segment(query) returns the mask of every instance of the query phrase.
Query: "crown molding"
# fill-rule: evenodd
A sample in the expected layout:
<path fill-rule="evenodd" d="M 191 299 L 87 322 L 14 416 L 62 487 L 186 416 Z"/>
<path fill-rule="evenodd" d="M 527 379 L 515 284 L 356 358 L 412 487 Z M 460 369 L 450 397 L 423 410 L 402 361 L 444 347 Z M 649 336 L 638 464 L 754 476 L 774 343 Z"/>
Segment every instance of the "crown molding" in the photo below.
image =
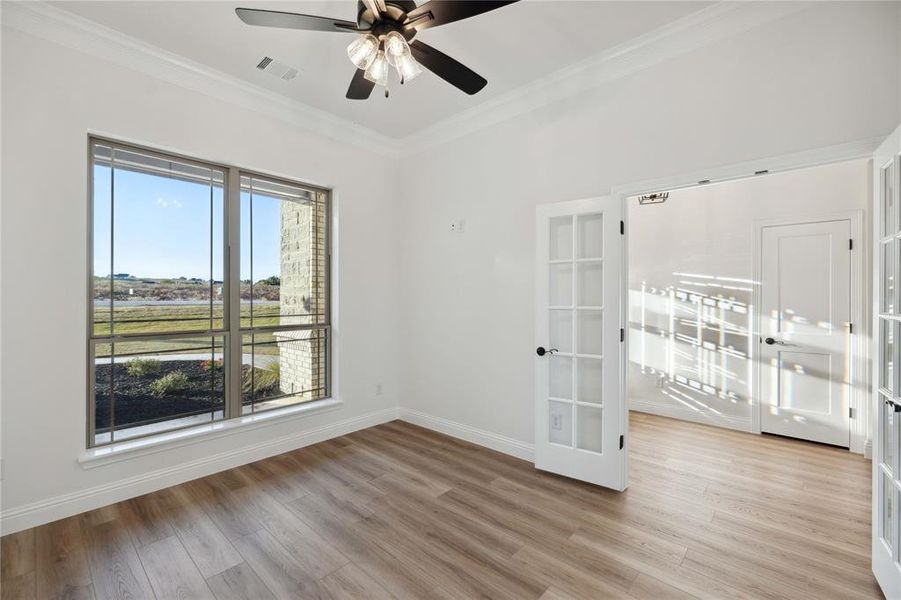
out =
<path fill-rule="evenodd" d="M 632 196 L 666 190 L 673 190 L 697 186 L 702 181 L 707 181 L 708 185 L 757 176 L 763 172 L 773 174 L 795 170 L 872 157 L 886 136 L 881 135 L 828 146 L 812 148 L 781 155 L 757 158 L 737 163 L 722 164 L 684 174 L 627 183 L 614 186 L 609 190 L 611 194 L 619 196 Z"/>
<path fill-rule="evenodd" d="M 724 1 L 710 6 L 567 67 L 464 111 L 453 115 L 402 139 L 403 155 L 412 155 L 470 134 L 545 106 L 580 94 L 678 56 L 704 47 L 714 42 L 740 34 L 753 28 L 791 15 L 811 6 L 812 2 L 740 2 Z"/>
<path fill-rule="evenodd" d="M 358 124 L 234 77 L 69 12 L 43 2 L 7 1 L 2 3 L 2 25 L 143 73 L 162 80 L 292 124 L 318 135 L 392 158 L 400 156 L 401 142 Z"/>

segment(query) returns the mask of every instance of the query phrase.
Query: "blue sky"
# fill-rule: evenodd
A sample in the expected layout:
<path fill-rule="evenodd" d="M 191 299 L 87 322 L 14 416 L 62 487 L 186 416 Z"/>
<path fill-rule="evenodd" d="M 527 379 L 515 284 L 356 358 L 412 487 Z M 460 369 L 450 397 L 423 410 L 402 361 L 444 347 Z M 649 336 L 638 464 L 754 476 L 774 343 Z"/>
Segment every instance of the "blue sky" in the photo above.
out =
<path fill-rule="evenodd" d="M 209 279 L 211 271 L 210 258 L 211 229 L 210 188 L 205 185 L 121 170 L 115 170 L 115 262 L 112 272 L 152 278 L 175 278 L 179 277 Z M 253 203 L 253 265 L 252 279 L 256 281 L 280 273 L 280 202 L 273 198 L 255 195 Z M 103 166 L 94 166 L 94 273 L 100 277 L 110 273 L 110 210 L 111 168 Z M 223 189 L 213 188 L 213 279 L 223 280 Z M 249 195 L 241 194 L 241 279 L 251 279 L 249 246 L 250 236 L 250 208 Z"/>

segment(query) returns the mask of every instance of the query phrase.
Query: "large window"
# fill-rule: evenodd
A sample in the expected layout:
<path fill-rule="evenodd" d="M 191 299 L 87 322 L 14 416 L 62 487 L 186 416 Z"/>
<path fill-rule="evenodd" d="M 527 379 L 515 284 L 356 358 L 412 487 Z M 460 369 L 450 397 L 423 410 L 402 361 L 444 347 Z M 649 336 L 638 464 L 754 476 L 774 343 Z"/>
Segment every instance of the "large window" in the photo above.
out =
<path fill-rule="evenodd" d="M 91 220 L 88 445 L 95 446 L 327 397 L 329 393 L 329 191 L 224 166 L 164 154 L 104 140 L 91 139 Z"/>

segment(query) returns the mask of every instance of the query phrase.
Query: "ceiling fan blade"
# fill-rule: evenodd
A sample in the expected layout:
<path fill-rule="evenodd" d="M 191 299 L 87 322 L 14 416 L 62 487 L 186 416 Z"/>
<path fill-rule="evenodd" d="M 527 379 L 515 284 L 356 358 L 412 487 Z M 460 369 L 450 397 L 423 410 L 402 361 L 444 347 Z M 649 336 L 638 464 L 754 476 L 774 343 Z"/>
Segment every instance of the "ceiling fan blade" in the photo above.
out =
<path fill-rule="evenodd" d="M 420 64 L 451 84 L 470 95 L 477 93 L 487 85 L 487 80 L 482 77 L 461 63 L 432 47 L 418 40 L 414 40 L 410 45 L 413 56 Z"/>
<path fill-rule="evenodd" d="M 276 11 L 242 8 L 236 8 L 236 14 L 246 24 L 257 26 L 284 28 L 319 31 L 356 32 L 358 26 L 355 22 L 338 19 Z"/>
<path fill-rule="evenodd" d="M 350 85 L 346 94 L 346 99 L 363 100 L 368 99 L 375 85 L 375 83 L 364 78 L 364 70 L 361 69 L 357 69 L 351 81 Z"/>
<path fill-rule="evenodd" d="M 430 0 L 409 12 L 406 21 L 407 25 L 414 28 L 418 31 L 464 19 L 500 8 L 518 1 L 519 0 Z"/>
<path fill-rule="evenodd" d="M 384 0 L 362 0 L 365 6 L 376 16 L 383 14 L 386 10 L 386 6 Z"/>

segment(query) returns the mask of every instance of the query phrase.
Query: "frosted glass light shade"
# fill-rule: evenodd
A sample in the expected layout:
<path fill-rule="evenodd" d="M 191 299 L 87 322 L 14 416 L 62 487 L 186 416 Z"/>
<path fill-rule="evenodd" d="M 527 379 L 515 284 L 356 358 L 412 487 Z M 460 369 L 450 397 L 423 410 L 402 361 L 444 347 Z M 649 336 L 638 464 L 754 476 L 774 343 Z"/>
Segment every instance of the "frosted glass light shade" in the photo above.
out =
<path fill-rule="evenodd" d="M 366 69 L 364 73 L 364 78 L 378 85 L 387 87 L 387 81 L 389 65 L 386 59 L 384 51 L 379 50 L 375 57 Z"/>
<path fill-rule="evenodd" d="M 422 73 L 422 69 L 416 60 L 410 55 L 402 55 L 397 57 L 395 66 L 399 76 L 404 83 L 410 81 Z"/>
<path fill-rule="evenodd" d="M 347 51 L 348 56 L 353 64 L 359 69 L 367 69 L 377 56 L 378 52 L 378 39 L 370 33 L 357 38 L 348 46 Z"/>
<path fill-rule="evenodd" d="M 387 34 L 385 41 L 385 53 L 389 56 L 389 60 L 404 55 L 409 55 L 410 51 L 406 39 L 399 33 L 395 31 L 392 31 Z"/>

